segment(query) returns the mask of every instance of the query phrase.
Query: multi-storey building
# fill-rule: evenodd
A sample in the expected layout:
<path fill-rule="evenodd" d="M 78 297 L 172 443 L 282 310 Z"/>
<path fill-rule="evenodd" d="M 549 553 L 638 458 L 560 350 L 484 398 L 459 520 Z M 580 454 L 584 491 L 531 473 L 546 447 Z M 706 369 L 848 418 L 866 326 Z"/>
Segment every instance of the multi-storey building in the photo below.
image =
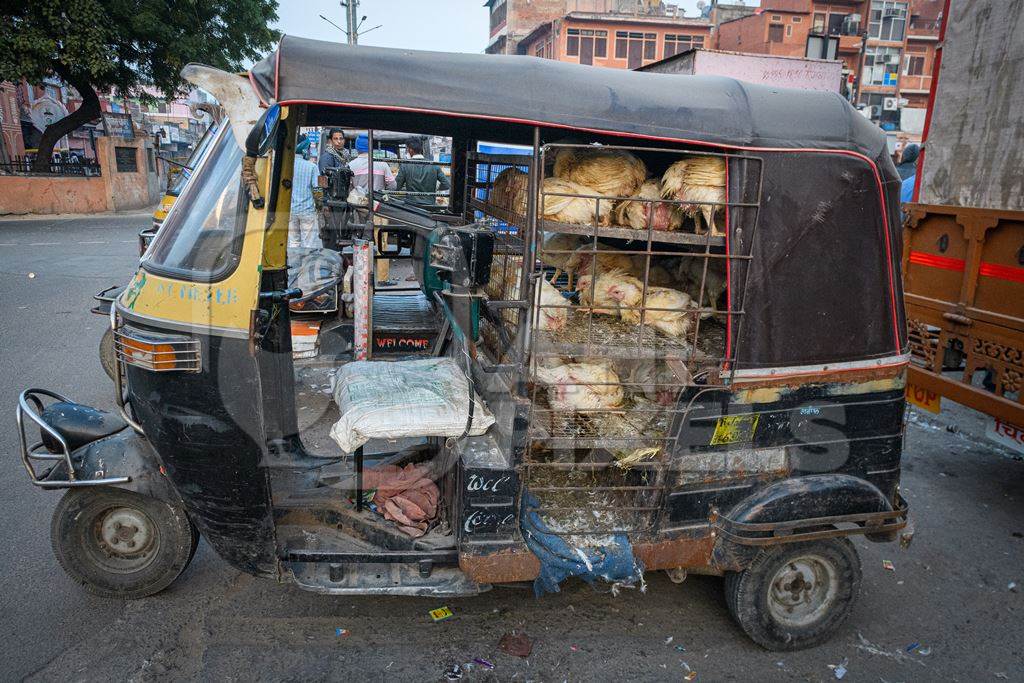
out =
<path fill-rule="evenodd" d="M 930 88 L 943 0 L 833 0 L 829 2 L 810 0 L 764 0 L 758 12 L 720 23 L 715 38 L 718 49 L 767 54 L 839 59 L 844 64 L 845 94 L 853 103 L 866 107 L 871 118 L 886 128 L 899 127 L 902 109 L 925 109 Z M 919 112 L 909 112 L 906 119 L 919 121 Z"/>
<path fill-rule="evenodd" d="M 521 41 L 538 28 L 572 13 L 599 15 L 619 15 L 635 17 L 681 17 L 682 13 L 676 5 L 664 3 L 660 0 L 486 0 L 484 6 L 488 9 L 490 17 L 490 39 L 485 52 L 496 54 L 534 54 L 520 47 Z"/>
<path fill-rule="evenodd" d="M 668 15 L 571 12 L 561 17 L 542 24 L 521 40 L 518 46 L 518 53 L 563 61 L 615 68 L 634 69 L 693 48 L 711 47 L 711 25 L 708 19 Z"/>

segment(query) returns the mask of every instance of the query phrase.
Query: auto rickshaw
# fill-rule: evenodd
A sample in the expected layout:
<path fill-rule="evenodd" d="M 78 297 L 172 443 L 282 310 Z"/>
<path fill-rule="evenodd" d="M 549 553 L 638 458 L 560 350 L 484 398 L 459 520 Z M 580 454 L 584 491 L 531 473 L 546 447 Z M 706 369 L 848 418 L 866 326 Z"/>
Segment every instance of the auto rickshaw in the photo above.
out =
<path fill-rule="evenodd" d="M 200 536 L 238 570 L 327 594 L 472 595 L 498 584 L 529 581 L 540 594 L 571 578 L 643 587 L 645 573 L 664 569 L 676 583 L 692 573 L 724 576 L 727 608 L 745 633 L 765 648 L 787 650 L 821 644 L 849 617 L 861 585 L 861 566 L 850 537 L 909 542 L 911 529 L 899 487 L 907 345 L 900 288 L 899 183 L 882 134 L 836 94 L 782 89 L 730 80 L 596 69 L 531 58 L 389 50 L 284 37 L 277 51 L 242 77 L 191 64 L 182 75 L 215 95 L 229 114 L 110 315 L 120 371 L 114 374 L 118 414 L 104 413 L 49 390 L 26 389 L 17 406 L 24 465 L 35 486 L 66 490 L 53 515 L 52 540 L 57 558 L 72 579 L 98 595 L 138 599 L 163 590 L 187 567 Z M 356 128 L 378 130 L 452 137 L 452 193 L 449 205 L 430 212 L 376 192 L 329 240 L 352 267 L 352 317 L 315 359 L 295 359 L 289 302 L 303 293 L 288 285 L 286 248 L 296 133 L 302 125 Z M 375 292 L 374 260 L 388 257 L 382 226 L 408 248 L 417 287 L 401 296 Z M 711 195 L 664 192 L 673 168 L 693 187 L 700 166 Z M 569 179 L 596 159 L 634 175 L 600 174 L 588 185 Z M 526 156 L 479 152 L 482 143 L 529 146 Z"/>

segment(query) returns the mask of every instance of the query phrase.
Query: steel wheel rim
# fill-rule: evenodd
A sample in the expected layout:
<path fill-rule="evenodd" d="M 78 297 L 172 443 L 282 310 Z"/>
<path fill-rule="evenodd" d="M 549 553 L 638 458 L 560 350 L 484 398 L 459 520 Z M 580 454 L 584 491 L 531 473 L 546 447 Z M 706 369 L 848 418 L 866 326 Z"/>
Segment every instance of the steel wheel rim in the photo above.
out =
<path fill-rule="evenodd" d="M 771 614 L 775 620 L 789 627 L 806 627 L 820 620 L 835 604 L 839 591 L 839 579 L 838 572 L 834 564 L 819 555 L 805 555 L 790 560 L 780 567 L 770 581 L 768 593 L 768 606 Z"/>
<path fill-rule="evenodd" d="M 146 568 L 156 559 L 160 546 L 160 539 L 157 526 L 145 512 L 137 508 L 125 506 L 106 508 L 96 516 L 86 539 L 85 547 L 93 561 L 107 571 L 115 573 L 134 573 Z"/>

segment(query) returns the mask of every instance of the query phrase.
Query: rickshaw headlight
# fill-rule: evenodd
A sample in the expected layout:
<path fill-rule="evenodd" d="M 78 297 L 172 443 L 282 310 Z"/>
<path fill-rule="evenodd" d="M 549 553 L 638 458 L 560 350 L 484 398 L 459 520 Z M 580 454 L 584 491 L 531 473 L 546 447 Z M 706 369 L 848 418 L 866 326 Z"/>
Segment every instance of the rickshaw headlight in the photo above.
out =
<path fill-rule="evenodd" d="M 127 326 L 123 326 L 115 331 L 115 348 L 119 360 L 129 365 L 157 372 L 176 371 L 197 372 L 201 371 L 200 345 L 198 340 L 185 335 L 169 335 L 147 332 Z"/>

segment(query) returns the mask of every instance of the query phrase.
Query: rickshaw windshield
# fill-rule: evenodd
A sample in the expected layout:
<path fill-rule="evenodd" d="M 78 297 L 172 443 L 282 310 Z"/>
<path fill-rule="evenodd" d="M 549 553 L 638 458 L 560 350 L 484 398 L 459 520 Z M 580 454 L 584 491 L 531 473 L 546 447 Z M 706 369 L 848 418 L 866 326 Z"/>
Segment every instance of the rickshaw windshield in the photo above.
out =
<path fill-rule="evenodd" d="M 196 168 L 204 157 L 216 135 L 219 124 L 214 122 L 200 140 L 193 151 L 190 155 L 185 165 L 175 177 L 168 187 L 166 193 L 173 196 L 179 196 L 188 180 L 193 174 Z"/>
<path fill-rule="evenodd" d="M 215 281 L 228 276 L 237 263 L 244 231 L 247 203 L 241 190 L 240 171 L 243 154 L 230 131 L 230 124 L 226 122 L 214 136 L 210 153 L 202 160 L 171 210 L 142 261 L 143 268 L 153 273 L 196 281 Z"/>

